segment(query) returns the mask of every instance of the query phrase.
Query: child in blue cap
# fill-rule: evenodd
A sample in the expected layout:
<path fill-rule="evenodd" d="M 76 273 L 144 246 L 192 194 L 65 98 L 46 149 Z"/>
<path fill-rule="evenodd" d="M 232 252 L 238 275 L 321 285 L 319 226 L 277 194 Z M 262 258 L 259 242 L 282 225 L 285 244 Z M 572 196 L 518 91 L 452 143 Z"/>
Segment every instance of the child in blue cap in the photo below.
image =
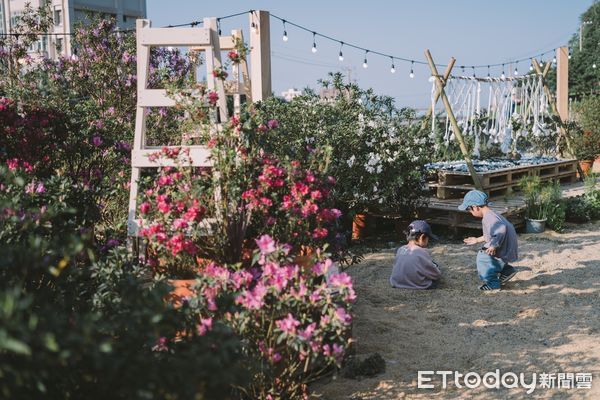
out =
<path fill-rule="evenodd" d="M 518 271 L 508 263 L 518 260 L 518 241 L 514 226 L 505 218 L 492 210 L 488 205 L 488 195 L 478 190 L 471 190 L 465 195 L 462 203 L 458 208 L 463 211 L 469 211 L 474 217 L 482 219 L 483 236 L 479 237 L 469 237 L 463 240 L 466 245 L 473 245 L 479 243 L 485 243 L 478 253 L 476 261 L 478 273 L 484 284 L 480 286 L 480 290 L 487 291 L 499 290 L 502 284 L 511 279 Z"/>
<path fill-rule="evenodd" d="M 435 288 L 437 281 L 441 275 L 439 267 L 432 259 L 430 254 L 425 249 L 428 245 L 430 239 L 437 240 L 437 236 L 433 234 L 431 228 L 427 222 L 422 220 L 416 220 L 409 225 L 406 233 L 408 244 L 399 248 L 396 254 L 396 258 L 390 279 L 390 284 L 396 288 L 419 289 L 428 289 Z"/>

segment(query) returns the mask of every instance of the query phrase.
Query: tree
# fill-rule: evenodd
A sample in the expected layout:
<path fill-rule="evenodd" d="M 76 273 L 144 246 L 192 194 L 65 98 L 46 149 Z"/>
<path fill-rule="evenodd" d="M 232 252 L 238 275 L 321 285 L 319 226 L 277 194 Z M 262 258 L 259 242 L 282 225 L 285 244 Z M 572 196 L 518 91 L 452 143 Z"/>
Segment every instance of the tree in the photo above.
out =
<path fill-rule="evenodd" d="M 580 41 L 580 31 L 576 32 L 572 37 L 569 43 L 572 53 L 569 68 L 569 94 L 578 98 L 586 94 L 591 94 L 600 92 L 600 3 L 596 2 L 580 16 L 580 23 L 591 21 L 591 24 L 587 24 L 583 25 L 583 34 L 581 39 L 582 47 L 581 52 L 579 47 Z M 592 68 L 595 63 L 599 68 Z"/>

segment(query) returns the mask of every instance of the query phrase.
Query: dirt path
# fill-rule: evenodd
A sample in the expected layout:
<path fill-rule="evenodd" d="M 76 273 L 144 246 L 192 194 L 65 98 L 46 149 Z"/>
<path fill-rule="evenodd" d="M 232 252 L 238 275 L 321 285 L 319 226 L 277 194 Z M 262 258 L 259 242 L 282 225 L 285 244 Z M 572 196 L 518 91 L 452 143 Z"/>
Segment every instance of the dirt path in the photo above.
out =
<path fill-rule="evenodd" d="M 477 290 L 478 282 L 474 261 L 475 249 L 457 242 L 439 244 L 431 248 L 433 256 L 445 269 L 441 289 L 428 291 L 392 289 L 388 283 L 394 256 L 394 248 L 368 255 L 364 262 L 348 269 L 354 279 L 358 298 L 355 308 L 354 332 L 357 354 L 362 356 L 378 352 L 386 361 L 386 372 L 373 377 L 356 380 L 337 377 L 315 385 L 314 390 L 323 399 L 421 399 L 439 398 L 500 399 L 509 398 L 600 399 L 600 223 L 574 226 L 562 234 L 550 232 L 539 235 L 519 235 L 520 259 L 515 265 L 521 270 L 499 293 L 485 294 Z M 538 374 L 538 386 L 530 396 L 522 389 L 457 388 L 452 382 L 443 391 L 441 376 L 432 376 L 433 389 L 417 389 L 417 374 L 418 370 L 476 372 L 481 376 L 498 368 L 502 374 L 507 372 L 524 373 L 528 384 L 534 372 Z M 540 373 L 592 373 L 592 389 L 545 389 L 539 387 Z"/>

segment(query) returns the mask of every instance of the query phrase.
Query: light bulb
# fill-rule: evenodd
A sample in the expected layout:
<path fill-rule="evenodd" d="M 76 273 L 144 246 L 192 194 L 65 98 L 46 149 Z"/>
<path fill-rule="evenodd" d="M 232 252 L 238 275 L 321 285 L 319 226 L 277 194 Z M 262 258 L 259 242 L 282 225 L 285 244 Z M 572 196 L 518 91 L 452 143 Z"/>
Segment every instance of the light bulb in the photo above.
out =
<path fill-rule="evenodd" d="M 284 38 L 282 38 L 284 42 L 287 42 L 288 40 L 287 32 L 285 31 L 284 30 L 283 37 Z"/>
<path fill-rule="evenodd" d="M 531 71 L 535 70 L 534 69 L 533 65 L 530 65 L 529 70 Z"/>
<path fill-rule="evenodd" d="M 363 65 L 363 69 L 364 67 L 365 69 L 369 67 L 368 66 L 367 59 L 364 59 Z"/>
<path fill-rule="evenodd" d="M 505 79 L 505 75 L 504 71 L 503 71 L 500 77 L 501 79 Z"/>
<path fill-rule="evenodd" d="M 409 76 L 410 78 L 414 78 L 414 73 L 412 69 L 411 70 L 409 74 Z"/>
<path fill-rule="evenodd" d="M 395 66 L 392 64 L 390 71 L 392 74 L 396 72 Z"/>
<path fill-rule="evenodd" d="M 518 69 L 516 67 L 514 73 L 515 76 L 519 75 Z"/>
<path fill-rule="evenodd" d="M 339 52 L 339 58 L 338 56 L 339 61 L 343 61 L 344 59 L 342 51 Z"/>
<path fill-rule="evenodd" d="M 569 61 L 570 60 L 572 56 L 571 52 L 569 52 L 568 57 Z"/>
<path fill-rule="evenodd" d="M 257 28 L 255 23 L 253 22 L 252 21 L 251 26 L 252 33 L 257 33 Z"/>
<path fill-rule="evenodd" d="M 552 61 L 554 63 L 558 62 L 557 61 L 556 57 L 554 57 Z"/>
<path fill-rule="evenodd" d="M 316 53 L 317 52 L 316 43 L 313 43 L 313 45 L 312 50 L 311 48 L 312 53 Z"/>

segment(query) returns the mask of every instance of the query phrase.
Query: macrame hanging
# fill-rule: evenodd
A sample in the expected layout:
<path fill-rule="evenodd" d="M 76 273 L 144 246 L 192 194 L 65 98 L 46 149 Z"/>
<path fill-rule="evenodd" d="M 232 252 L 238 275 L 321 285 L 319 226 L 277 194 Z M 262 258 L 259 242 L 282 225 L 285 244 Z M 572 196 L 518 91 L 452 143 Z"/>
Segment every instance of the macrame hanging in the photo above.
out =
<path fill-rule="evenodd" d="M 547 122 L 549 118 L 549 103 L 543 87 L 541 75 L 526 75 L 521 77 L 499 78 L 484 78 L 461 76 L 451 76 L 446 83 L 446 94 L 459 126 L 464 136 L 474 136 L 474 142 L 473 155 L 479 156 L 482 144 L 498 144 L 504 154 L 516 151 L 516 142 L 519 137 L 526 137 L 531 134 L 537 137 L 551 134 Z M 443 137 L 446 147 L 456 136 L 446 114 Z M 435 114 L 435 100 L 436 86 L 433 80 L 431 96 L 432 108 Z M 432 138 L 435 134 L 435 118 L 432 118 Z M 482 107 L 482 103 L 487 97 L 487 107 Z"/>

